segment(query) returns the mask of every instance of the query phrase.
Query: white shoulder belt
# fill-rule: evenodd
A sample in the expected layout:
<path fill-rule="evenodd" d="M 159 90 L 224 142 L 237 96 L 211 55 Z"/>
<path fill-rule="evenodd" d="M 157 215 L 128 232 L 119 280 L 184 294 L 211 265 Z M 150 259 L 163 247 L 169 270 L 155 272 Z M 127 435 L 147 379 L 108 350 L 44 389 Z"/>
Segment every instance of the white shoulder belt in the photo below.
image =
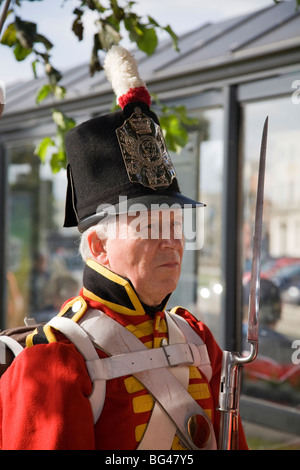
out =
<path fill-rule="evenodd" d="M 15 357 L 22 352 L 23 348 L 18 342 L 11 337 L 10 336 L 2 335 L 4 336 L 0 336 L 0 348 L 2 344 L 7 346 L 12 352 Z M 6 363 L 5 362 L 5 356 L 2 358 L 0 355 L 0 363 Z M 3 347 L 3 351 L 5 355 L 5 353 L 5 350 Z M 2 361 L 4 358 L 3 362 Z"/>
<path fill-rule="evenodd" d="M 191 439 L 191 419 L 196 415 L 201 415 L 206 421 L 210 431 L 210 438 L 203 449 L 216 449 L 216 444 L 212 424 L 203 410 L 187 391 L 189 366 L 197 366 L 209 381 L 212 373 L 210 362 L 205 344 L 184 319 L 177 315 L 166 313 L 169 335 L 169 344 L 164 345 L 160 348 L 149 349 L 127 329 L 100 311 L 90 309 L 78 323 L 63 317 L 54 317 L 47 324 L 60 331 L 75 344 L 77 348 L 85 358 L 87 367 L 93 384 L 93 391 L 90 398 L 95 423 L 98 419 L 102 410 L 105 398 L 106 380 L 123 376 L 128 374 L 135 376 L 156 399 L 152 414 L 144 436 L 138 449 L 170 450 L 175 432 L 188 449 L 198 449 Z M 111 357 L 100 359 L 96 351 L 95 346 L 100 348 Z"/>

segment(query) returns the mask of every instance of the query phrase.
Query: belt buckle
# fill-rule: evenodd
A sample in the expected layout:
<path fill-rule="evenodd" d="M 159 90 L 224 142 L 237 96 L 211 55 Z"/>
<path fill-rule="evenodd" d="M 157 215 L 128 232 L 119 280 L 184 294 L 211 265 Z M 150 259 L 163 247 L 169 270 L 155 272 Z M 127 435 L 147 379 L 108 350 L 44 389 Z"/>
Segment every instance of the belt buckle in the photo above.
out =
<path fill-rule="evenodd" d="M 187 431 L 190 438 L 193 443 L 199 450 L 207 448 L 208 445 L 211 439 L 211 431 L 210 426 L 208 420 L 210 419 L 201 414 L 191 415 L 187 422 Z"/>

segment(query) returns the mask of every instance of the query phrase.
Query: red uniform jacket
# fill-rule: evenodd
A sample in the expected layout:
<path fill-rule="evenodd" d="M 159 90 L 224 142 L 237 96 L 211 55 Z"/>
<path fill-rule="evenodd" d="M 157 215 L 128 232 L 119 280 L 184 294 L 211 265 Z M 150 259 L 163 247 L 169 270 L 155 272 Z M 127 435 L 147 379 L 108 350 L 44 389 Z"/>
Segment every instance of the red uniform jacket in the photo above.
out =
<path fill-rule="evenodd" d="M 46 327 L 38 330 L 28 339 L 26 348 L 14 361 L 0 380 L 0 449 L 74 449 L 132 450 L 137 448 L 150 418 L 154 400 L 144 387 L 132 375 L 108 380 L 104 406 L 100 417 L 94 426 L 89 396 L 93 387 L 83 357 L 72 344 L 61 335 Z M 162 340 L 168 336 L 166 324 L 163 311 L 150 312 L 142 305 L 129 281 L 111 273 L 106 277 L 107 269 L 94 262 L 89 261 L 85 271 L 84 284 L 80 297 L 67 302 L 59 314 L 69 316 L 75 301 L 80 299 L 83 307 L 73 316 L 75 321 L 82 317 L 88 308 L 99 308 L 127 328 L 150 348 L 159 347 Z M 210 383 L 195 367 L 190 367 L 189 392 L 212 420 L 217 439 L 219 430 L 219 415 L 217 409 L 222 353 L 208 328 L 183 308 L 179 308 L 175 312 L 185 318 L 206 344 L 211 362 L 213 373 Z M 240 449 L 248 449 L 243 431 L 240 426 Z M 179 440 L 175 435 L 172 449 L 182 449 Z M 105 353 L 99 350 L 99 357 L 106 357 Z"/>

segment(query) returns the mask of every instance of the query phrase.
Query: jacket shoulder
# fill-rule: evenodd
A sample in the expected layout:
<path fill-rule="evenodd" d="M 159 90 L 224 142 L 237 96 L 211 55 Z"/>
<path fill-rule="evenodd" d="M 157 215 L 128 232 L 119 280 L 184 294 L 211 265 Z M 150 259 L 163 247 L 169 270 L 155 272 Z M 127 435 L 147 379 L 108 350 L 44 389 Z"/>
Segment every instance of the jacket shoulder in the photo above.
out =
<path fill-rule="evenodd" d="M 35 345 L 42 344 L 47 344 L 58 341 L 57 336 L 58 334 L 50 325 L 47 324 L 43 325 L 39 325 L 31 334 L 27 336 L 26 341 L 26 348 L 31 347 Z M 62 317 L 68 318 L 72 320 L 77 323 L 82 317 L 86 312 L 88 308 L 86 301 L 80 295 L 67 301 L 57 316 Z"/>

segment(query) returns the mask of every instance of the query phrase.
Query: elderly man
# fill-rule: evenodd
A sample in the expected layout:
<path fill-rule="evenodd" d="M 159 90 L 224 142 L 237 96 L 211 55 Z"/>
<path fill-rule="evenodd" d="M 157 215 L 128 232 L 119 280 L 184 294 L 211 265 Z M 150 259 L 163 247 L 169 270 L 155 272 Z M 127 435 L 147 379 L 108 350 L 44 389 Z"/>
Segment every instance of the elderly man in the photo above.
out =
<path fill-rule="evenodd" d="M 78 296 L 66 302 L 58 315 L 46 325 L 39 327 L 27 339 L 27 347 L 14 361 L 1 380 L 1 449 L 102 449 L 106 450 L 163 449 L 215 449 L 219 430 L 219 418 L 217 409 L 222 353 L 207 327 L 183 308 L 175 308 L 171 313 L 165 310 L 168 300 L 178 283 L 184 247 L 184 208 L 201 206 L 180 193 L 174 168 L 167 152 L 157 117 L 149 108 L 150 97 L 138 75 L 133 58 L 121 47 L 111 49 L 106 60 L 106 70 L 123 110 L 82 123 L 67 135 L 66 143 L 69 162 L 65 226 L 76 226 L 82 232 L 80 250 L 85 263 L 83 286 Z M 240 431 L 240 449 L 248 449 L 241 426 Z"/>

